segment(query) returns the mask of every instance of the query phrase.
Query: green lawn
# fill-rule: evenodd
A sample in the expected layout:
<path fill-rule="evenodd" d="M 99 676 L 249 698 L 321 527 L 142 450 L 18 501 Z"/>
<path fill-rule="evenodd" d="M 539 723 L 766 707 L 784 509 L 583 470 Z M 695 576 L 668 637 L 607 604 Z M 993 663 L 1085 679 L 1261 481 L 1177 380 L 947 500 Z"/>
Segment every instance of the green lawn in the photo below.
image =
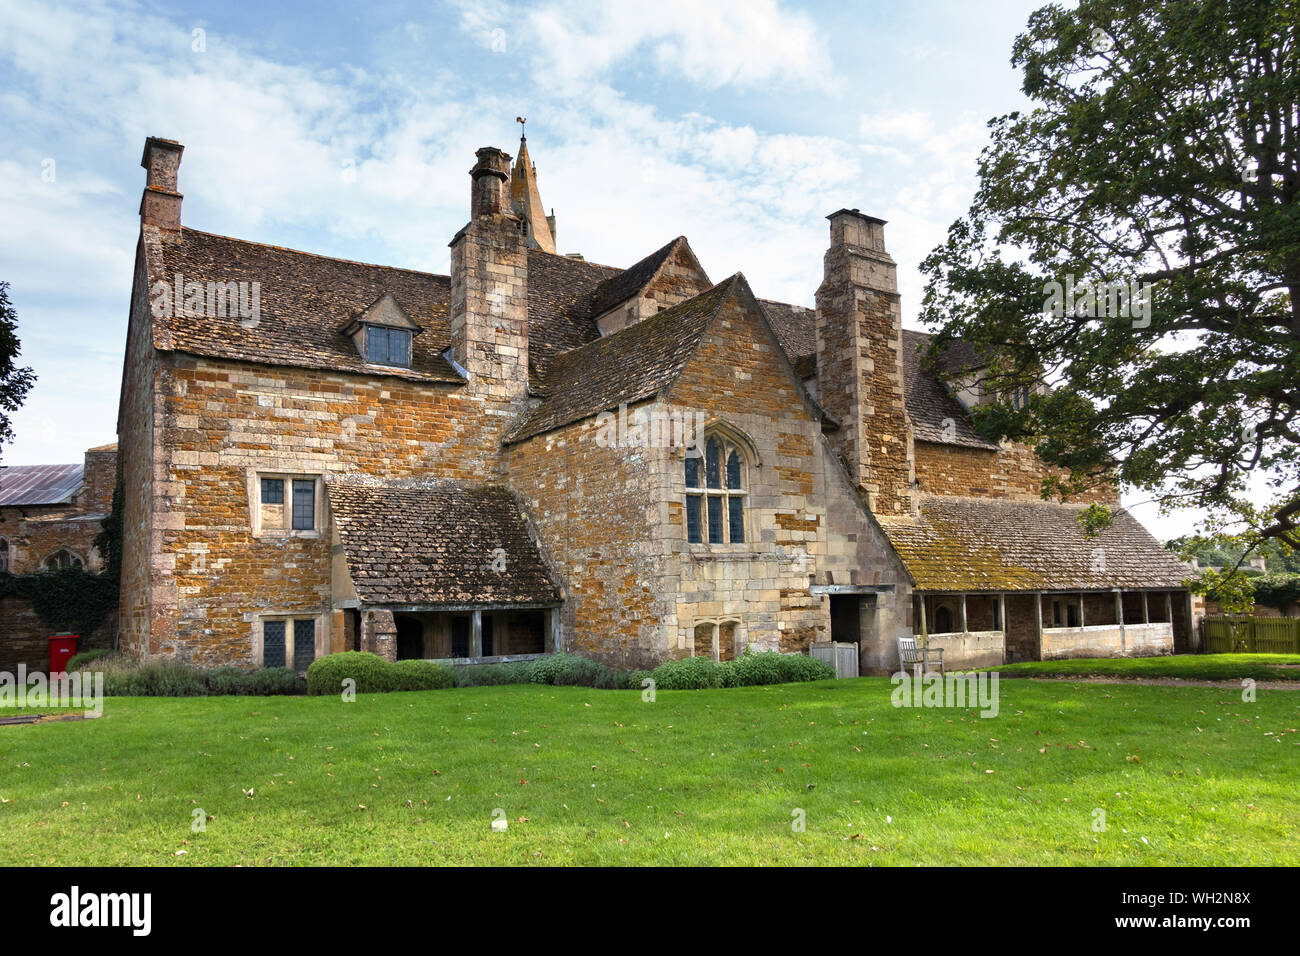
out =
<path fill-rule="evenodd" d="M 995 669 L 1005 677 L 1056 677 L 1089 676 L 1132 678 L 1177 678 L 1187 680 L 1238 680 L 1249 677 L 1258 680 L 1300 680 L 1300 655 L 1280 654 L 1197 654 L 1128 659 L 1091 659 L 1027 662 L 1001 666 Z"/>
<path fill-rule="evenodd" d="M 0 864 L 220 865 L 239 864 L 917 864 L 1299 864 L 1300 845 L 1294 809 L 1300 770 L 1300 692 L 1263 690 L 1248 704 L 1237 689 L 1001 681 L 1000 716 L 982 720 L 974 710 L 893 708 L 888 678 L 710 691 L 659 692 L 656 703 L 643 702 L 639 692 L 514 686 L 339 698 L 108 699 L 102 719 L 0 727 Z M 190 832 L 195 808 L 211 814 L 205 833 Z M 496 808 L 510 821 L 507 833 L 490 830 Z M 1097 808 L 1107 812 L 1107 831 L 1092 830 Z M 795 810 L 806 813 L 806 832 L 792 831 Z"/>

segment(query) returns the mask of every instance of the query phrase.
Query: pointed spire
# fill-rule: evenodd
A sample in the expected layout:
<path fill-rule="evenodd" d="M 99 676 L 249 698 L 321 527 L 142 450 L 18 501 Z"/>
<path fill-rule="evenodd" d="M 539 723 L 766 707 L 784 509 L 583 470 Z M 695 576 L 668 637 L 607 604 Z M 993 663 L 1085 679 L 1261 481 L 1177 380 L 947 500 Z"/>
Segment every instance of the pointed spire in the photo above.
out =
<path fill-rule="evenodd" d="M 530 246 L 552 253 L 556 252 L 554 233 L 554 215 L 548 217 L 541 201 L 536 179 L 536 171 L 528 152 L 526 138 L 521 129 L 521 137 L 519 149 L 513 168 L 511 180 L 511 202 L 516 216 L 528 223 L 528 237 Z M 522 127 L 523 119 L 517 118 Z"/>

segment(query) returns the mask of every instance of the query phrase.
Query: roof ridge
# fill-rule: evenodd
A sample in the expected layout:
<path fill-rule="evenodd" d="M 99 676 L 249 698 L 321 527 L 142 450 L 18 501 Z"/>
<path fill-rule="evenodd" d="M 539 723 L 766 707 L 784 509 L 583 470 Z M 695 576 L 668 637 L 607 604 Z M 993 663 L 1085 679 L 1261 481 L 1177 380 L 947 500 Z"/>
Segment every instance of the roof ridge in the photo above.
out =
<path fill-rule="evenodd" d="M 227 241 L 306 256 L 327 261 L 407 273 L 428 278 L 443 279 L 450 282 L 451 276 L 403 267 L 342 258 L 279 245 L 251 240 L 185 227 L 181 233 L 193 233 Z"/>

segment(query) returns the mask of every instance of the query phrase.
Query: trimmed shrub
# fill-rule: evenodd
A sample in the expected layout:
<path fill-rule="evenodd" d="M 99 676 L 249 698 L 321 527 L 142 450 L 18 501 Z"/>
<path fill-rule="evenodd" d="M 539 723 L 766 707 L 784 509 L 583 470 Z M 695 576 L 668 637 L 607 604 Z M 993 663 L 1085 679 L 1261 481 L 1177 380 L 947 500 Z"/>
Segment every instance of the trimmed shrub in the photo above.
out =
<path fill-rule="evenodd" d="M 653 674 L 650 670 L 637 669 L 630 672 L 626 675 L 627 684 L 627 688 L 633 690 L 643 690 L 643 682 L 647 679 L 653 680 Z"/>
<path fill-rule="evenodd" d="M 432 660 L 413 659 L 399 661 L 389 664 L 393 674 L 394 690 L 405 691 L 438 690 L 453 687 L 456 683 L 452 669 Z"/>
<path fill-rule="evenodd" d="M 276 667 L 257 670 L 245 675 L 246 680 L 244 694 L 262 696 L 285 695 L 296 695 L 305 693 L 307 689 L 306 677 L 287 667 Z"/>
<path fill-rule="evenodd" d="M 126 657 L 118 652 L 111 649 L 90 649 L 74 655 L 67 663 L 66 668 L 69 673 L 87 669 L 90 663 L 112 657 Z"/>
<path fill-rule="evenodd" d="M 795 654 L 788 655 L 775 652 L 768 652 L 777 655 L 781 683 L 816 681 L 836 678 L 836 671 L 832 664 L 805 655 Z"/>
<path fill-rule="evenodd" d="M 246 694 L 250 693 L 251 675 L 242 669 L 234 666 L 223 666 L 208 671 L 204 674 L 210 695 L 229 696 Z"/>
<path fill-rule="evenodd" d="M 676 690 L 713 688 L 722 686 L 723 666 L 710 658 L 702 657 L 688 657 L 668 661 L 658 666 L 651 674 L 657 689 L 672 689 Z"/>
<path fill-rule="evenodd" d="M 125 689 L 119 692 L 123 695 L 134 696 L 189 697 L 208 695 L 208 687 L 201 672 L 187 665 L 173 661 L 146 662 L 122 673 L 125 679 Z M 105 674 L 105 692 L 110 695 L 110 674 Z"/>
<path fill-rule="evenodd" d="M 339 694 L 344 690 L 344 680 L 349 678 L 355 681 L 355 690 L 362 693 L 385 692 L 395 689 L 396 675 L 391 664 L 377 655 L 367 652 L 348 651 L 327 655 L 314 661 L 307 670 L 307 692 L 312 695 Z"/>
<path fill-rule="evenodd" d="M 455 686 L 492 686 L 530 683 L 534 661 L 525 661 L 494 664 L 473 665 L 457 668 L 454 672 Z"/>

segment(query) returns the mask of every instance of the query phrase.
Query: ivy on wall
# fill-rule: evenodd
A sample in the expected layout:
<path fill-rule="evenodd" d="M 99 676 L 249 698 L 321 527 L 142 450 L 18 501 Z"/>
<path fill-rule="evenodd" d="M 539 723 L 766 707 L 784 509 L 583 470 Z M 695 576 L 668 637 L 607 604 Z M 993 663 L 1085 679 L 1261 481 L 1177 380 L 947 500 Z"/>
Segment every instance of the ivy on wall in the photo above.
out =
<path fill-rule="evenodd" d="M 103 560 L 103 572 L 96 574 L 77 567 L 23 574 L 0 573 L 0 598 L 15 596 L 26 599 L 42 622 L 54 632 L 72 632 L 85 636 L 99 628 L 118 605 L 119 597 L 122 541 L 122 484 L 120 466 L 109 515 L 103 520 L 95 544 Z"/>
<path fill-rule="evenodd" d="M 0 597 L 17 596 L 28 600 L 40 620 L 55 632 L 66 631 L 86 635 L 98 628 L 118 605 L 118 581 L 105 574 L 93 574 L 78 567 L 17 575 L 0 572 Z"/>

